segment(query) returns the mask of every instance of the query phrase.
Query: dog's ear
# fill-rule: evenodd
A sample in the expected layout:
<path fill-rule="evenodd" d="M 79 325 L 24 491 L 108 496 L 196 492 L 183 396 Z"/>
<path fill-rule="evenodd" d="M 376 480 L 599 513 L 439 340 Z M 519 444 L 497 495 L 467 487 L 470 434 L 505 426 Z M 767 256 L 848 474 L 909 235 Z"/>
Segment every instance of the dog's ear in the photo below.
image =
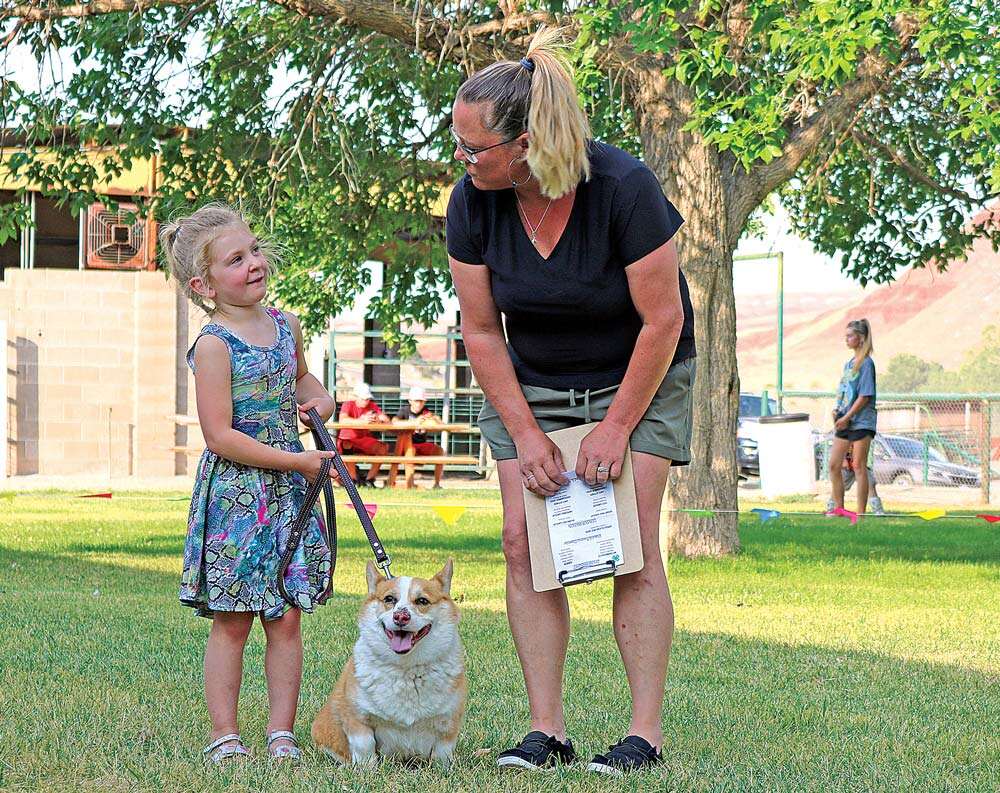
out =
<path fill-rule="evenodd" d="M 368 595 L 374 595 L 374 594 L 379 583 L 385 579 L 378 570 L 373 562 L 370 559 L 367 564 L 366 575 L 368 586 Z"/>
<path fill-rule="evenodd" d="M 450 591 L 453 572 L 453 561 L 450 557 L 443 568 L 433 577 L 438 581 L 439 581 L 445 594 L 450 596 Z"/>

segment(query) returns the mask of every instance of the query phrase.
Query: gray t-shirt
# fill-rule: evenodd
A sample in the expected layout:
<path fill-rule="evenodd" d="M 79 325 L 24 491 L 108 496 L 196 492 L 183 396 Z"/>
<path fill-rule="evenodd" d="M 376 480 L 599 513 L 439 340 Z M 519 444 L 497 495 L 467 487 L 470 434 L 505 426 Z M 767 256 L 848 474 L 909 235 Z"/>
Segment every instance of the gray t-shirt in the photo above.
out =
<path fill-rule="evenodd" d="M 845 363 L 839 387 L 836 408 L 837 415 L 841 416 L 847 412 L 860 395 L 870 397 L 865 406 L 853 416 L 848 429 L 853 430 L 876 430 L 877 412 L 875 405 L 876 399 L 876 380 L 875 365 L 870 357 L 866 357 L 857 372 L 854 371 L 854 361 L 853 357 Z"/>

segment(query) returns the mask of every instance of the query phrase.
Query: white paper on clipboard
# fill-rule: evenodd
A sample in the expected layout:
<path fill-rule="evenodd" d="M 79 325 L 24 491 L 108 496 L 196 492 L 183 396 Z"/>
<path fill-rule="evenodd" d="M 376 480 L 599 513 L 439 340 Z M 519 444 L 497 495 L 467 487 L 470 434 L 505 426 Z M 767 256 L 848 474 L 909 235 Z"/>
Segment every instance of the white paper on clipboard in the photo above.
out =
<path fill-rule="evenodd" d="M 558 579 L 564 580 L 617 568 L 622 560 L 622 548 L 620 528 L 616 508 L 612 482 L 591 486 L 577 476 L 575 472 L 563 472 L 568 481 L 556 494 L 545 499 L 552 555 Z"/>
<path fill-rule="evenodd" d="M 537 592 L 545 591 L 611 574 L 622 575 L 636 572 L 644 566 L 638 520 L 638 514 L 631 462 L 631 453 L 626 450 L 621 473 L 609 488 L 613 494 L 613 508 L 617 521 L 621 560 L 617 566 L 605 565 L 604 569 L 586 570 L 579 574 L 558 579 L 559 572 L 565 570 L 554 558 L 547 503 L 546 499 L 523 489 L 533 587 Z M 592 423 L 546 433 L 560 450 L 564 464 L 569 467 L 575 463 L 581 442 L 596 424 Z M 610 554 L 605 559 L 611 562 Z"/>

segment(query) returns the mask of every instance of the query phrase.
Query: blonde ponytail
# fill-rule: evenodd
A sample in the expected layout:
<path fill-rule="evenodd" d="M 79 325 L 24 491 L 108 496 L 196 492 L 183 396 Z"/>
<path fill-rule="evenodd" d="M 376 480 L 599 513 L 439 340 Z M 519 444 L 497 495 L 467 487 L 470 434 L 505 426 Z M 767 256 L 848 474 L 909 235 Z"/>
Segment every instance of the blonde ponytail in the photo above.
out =
<path fill-rule="evenodd" d="M 591 136 L 590 124 L 581 106 L 569 64 L 565 56 L 565 47 L 559 43 L 563 32 L 559 29 L 541 30 L 533 37 L 526 58 L 535 64 L 532 81 L 528 126 L 530 145 L 528 152 L 528 168 L 540 183 L 542 195 L 551 198 L 556 198 L 572 190 L 580 180 L 587 181 L 590 177 L 590 165 L 587 153 L 587 143 Z"/>
<path fill-rule="evenodd" d="M 525 58 L 519 62 L 499 61 L 477 72 L 461 86 L 456 99 L 470 104 L 485 103 L 492 105 L 491 112 L 484 115 L 484 125 L 504 138 L 513 138 L 527 130 L 530 142 L 527 159 L 528 170 L 538 180 L 542 194 L 549 198 L 557 198 L 573 190 L 579 182 L 590 180 L 590 166 L 587 148 L 591 133 L 589 122 L 582 108 L 563 41 L 564 28 L 542 29 L 533 36 Z"/>
<path fill-rule="evenodd" d="M 848 329 L 858 334 L 863 340 L 861 345 L 855 353 L 852 371 L 858 373 L 865 359 L 871 356 L 873 352 L 873 347 L 870 324 L 867 319 L 861 319 L 852 321 L 848 323 Z"/>

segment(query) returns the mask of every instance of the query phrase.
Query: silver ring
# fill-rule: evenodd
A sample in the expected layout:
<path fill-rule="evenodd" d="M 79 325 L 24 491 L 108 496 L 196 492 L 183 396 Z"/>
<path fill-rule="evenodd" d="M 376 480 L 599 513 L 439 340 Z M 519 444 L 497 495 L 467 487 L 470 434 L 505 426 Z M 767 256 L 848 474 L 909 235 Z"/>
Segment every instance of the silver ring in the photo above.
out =
<path fill-rule="evenodd" d="M 599 465 L 596 467 L 596 471 L 602 473 L 606 473 L 610 470 L 608 466 Z"/>
<path fill-rule="evenodd" d="M 525 475 L 526 480 L 527 479 L 534 479 L 535 477 L 533 473 L 530 472 Z"/>

